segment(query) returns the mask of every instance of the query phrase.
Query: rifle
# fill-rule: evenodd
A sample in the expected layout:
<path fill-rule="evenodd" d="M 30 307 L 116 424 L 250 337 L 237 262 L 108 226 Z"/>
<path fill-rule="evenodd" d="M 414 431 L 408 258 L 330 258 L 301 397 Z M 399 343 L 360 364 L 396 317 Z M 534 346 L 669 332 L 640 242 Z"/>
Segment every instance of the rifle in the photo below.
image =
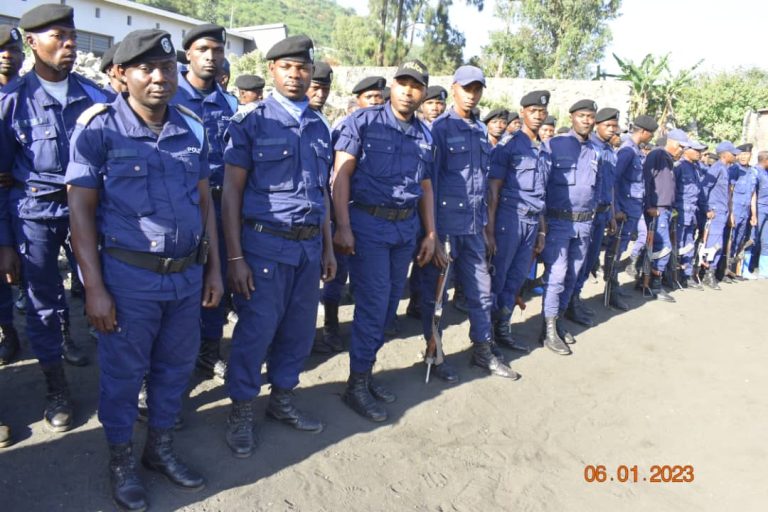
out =
<path fill-rule="evenodd" d="M 732 257 L 731 253 L 732 249 L 732 244 L 735 227 L 730 225 L 728 232 L 728 241 L 726 245 L 726 259 L 725 266 L 724 275 L 731 278 L 735 277 L 735 273 L 731 270 L 732 262 Z"/>
<path fill-rule="evenodd" d="M 645 295 L 645 290 L 650 289 L 650 283 L 652 271 L 653 248 L 656 226 L 658 217 L 653 217 L 647 228 L 646 244 L 643 265 L 643 292 Z"/>
<path fill-rule="evenodd" d="M 712 219 L 707 219 L 702 232 L 698 240 L 693 263 L 693 276 L 699 284 L 701 283 L 700 274 L 704 262 L 710 262 L 714 253 L 712 250 L 717 248 L 714 248 L 707 250 L 706 246 L 708 239 Z"/>
<path fill-rule="evenodd" d="M 435 304 L 432 320 L 432 331 L 431 336 L 427 344 L 427 348 L 425 356 L 425 360 L 427 367 L 425 383 L 429 383 L 431 368 L 433 364 L 438 365 L 442 364 L 444 360 L 444 356 L 440 331 L 440 325 L 443 309 L 443 301 L 449 270 L 451 265 L 449 236 L 446 235 L 445 244 L 445 251 L 449 262 L 441 270 L 437 280 Z"/>
<path fill-rule="evenodd" d="M 614 244 L 612 257 L 610 261 L 610 264 L 607 269 L 607 275 L 605 276 L 605 283 L 603 295 L 604 306 L 608 308 L 609 306 L 616 264 L 617 264 L 620 258 L 621 236 L 625 221 L 622 221 L 618 228 Z"/>
<path fill-rule="evenodd" d="M 737 252 L 735 266 L 736 274 L 740 276 L 742 273 L 742 266 L 745 253 L 746 249 L 750 248 L 754 243 L 751 234 L 751 225 L 747 223 L 747 228 L 744 241 L 741 243 L 739 248 Z"/>
<path fill-rule="evenodd" d="M 671 245 L 672 245 L 670 259 L 669 263 L 667 267 L 668 272 L 668 276 L 671 282 L 672 286 L 682 290 L 682 286 L 679 281 L 679 271 L 680 267 L 679 262 L 679 246 L 677 236 L 677 212 L 673 212 L 670 218 L 670 224 L 669 228 Z"/>

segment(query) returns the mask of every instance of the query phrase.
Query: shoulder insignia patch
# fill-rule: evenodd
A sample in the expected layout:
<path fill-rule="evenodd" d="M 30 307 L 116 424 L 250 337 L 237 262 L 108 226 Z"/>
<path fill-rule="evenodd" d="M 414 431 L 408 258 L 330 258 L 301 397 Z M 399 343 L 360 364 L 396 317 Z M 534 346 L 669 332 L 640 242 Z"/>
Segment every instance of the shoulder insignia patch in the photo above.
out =
<path fill-rule="evenodd" d="M 254 111 L 257 108 L 258 104 L 253 102 L 245 105 L 241 107 L 241 109 L 236 112 L 230 119 L 231 122 L 240 123 L 244 120 L 247 115 Z"/>
<path fill-rule="evenodd" d="M 80 115 L 77 120 L 77 124 L 84 126 L 87 126 L 96 116 L 101 114 L 107 111 L 108 105 L 104 103 L 95 103 L 84 111 Z"/>

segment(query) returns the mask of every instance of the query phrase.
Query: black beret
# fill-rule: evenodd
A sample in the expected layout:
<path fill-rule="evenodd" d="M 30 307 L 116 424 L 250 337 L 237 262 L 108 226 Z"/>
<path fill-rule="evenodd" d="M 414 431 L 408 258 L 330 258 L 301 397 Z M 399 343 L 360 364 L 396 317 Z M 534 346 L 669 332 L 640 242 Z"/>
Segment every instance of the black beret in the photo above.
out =
<path fill-rule="evenodd" d="M 590 110 L 595 112 L 598 110 L 597 105 L 593 100 L 587 99 L 582 99 L 573 104 L 569 110 L 569 114 L 581 110 Z"/>
<path fill-rule="evenodd" d="M 333 71 L 330 65 L 323 61 L 319 61 L 314 63 L 314 70 L 311 81 L 314 82 L 326 85 L 331 85 L 333 78 Z"/>
<path fill-rule="evenodd" d="M 265 80 L 261 77 L 254 75 L 246 74 L 238 76 L 235 82 L 235 86 L 239 89 L 248 91 L 252 91 L 262 89 L 265 87 Z"/>
<path fill-rule="evenodd" d="M 386 78 L 379 76 L 370 76 L 365 78 L 364 78 L 356 84 L 352 90 L 352 94 L 358 95 L 371 90 L 383 90 L 386 84 Z"/>
<path fill-rule="evenodd" d="M 535 105 L 547 106 L 549 102 L 551 95 L 549 91 L 545 90 L 535 90 L 537 91 L 532 91 L 526 94 L 521 98 L 520 103 L 522 107 L 534 106 Z"/>
<path fill-rule="evenodd" d="M 145 29 L 134 31 L 128 34 L 121 42 L 113 58 L 113 63 L 117 65 L 125 65 L 141 59 L 147 60 L 168 57 L 175 57 L 175 51 L 172 43 L 170 34 L 163 30 L 155 29 Z"/>
<path fill-rule="evenodd" d="M 506 120 L 509 115 L 509 111 L 503 108 L 500 108 L 489 111 L 482 119 L 482 122 L 487 124 L 489 122 L 493 119 L 498 117 L 502 117 Z"/>
<path fill-rule="evenodd" d="M 22 44 L 22 39 L 21 34 L 19 30 L 9 25 L 0 25 L 0 47 L 3 47 L 7 45 L 11 45 L 15 44 L 21 46 Z"/>
<path fill-rule="evenodd" d="M 19 27 L 28 32 L 44 31 L 48 27 L 55 25 L 70 28 L 74 28 L 74 11 L 71 6 L 59 4 L 42 4 L 31 9 L 22 15 L 19 23 Z"/>
<path fill-rule="evenodd" d="M 507 118 L 508 123 L 519 119 L 519 113 L 516 111 L 511 111 L 513 112 L 509 112 L 509 114 Z"/>
<path fill-rule="evenodd" d="M 620 113 L 619 110 L 612 108 L 602 108 L 596 113 L 595 120 L 596 123 L 601 123 L 610 120 L 614 120 L 618 121 Z"/>
<path fill-rule="evenodd" d="M 212 24 L 203 24 L 194 27 L 188 31 L 186 33 L 182 40 L 182 46 L 185 51 L 197 40 L 205 38 L 217 41 L 223 44 L 226 42 L 226 29 L 220 25 Z"/>
<path fill-rule="evenodd" d="M 221 71 L 222 71 L 227 74 L 230 74 L 231 68 L 231 66 L 229 60 L 225 58 L 222 62 L 221 67 Z"/>
<path fill-rule="evenodd" d="M 99 69 L 102 73 L 106 73 L 109 68 L 113 66 L 113 62 L 114 56 L 119 46 L 119 43 L 116 43 L 105 51 L 101 58 L 101 63 Z"/>
<path fill-rule="evenodd" d="M 412 78 L 423 85 L 428 87 L 429 77 L 428 69 L 425 64 L 417 59 L 413 59 L 404 62 L 399 66 L 394 75 L 394 78 L 407 77 Z"/>
<path fill-rule="evenodd" d="M 636 117 L 633 123 L 634 126 L 644 129 L 650 132 L 655 132 L 658 128 L 658 124 L 654 118 L 650 116 L 644 115 Z"/>
<path fill-rule="evenodd" d="M 743 152 L 751 153 L 753 149 L 753 144 L 749 143 L 748 143 L 741 145 L 737 146 L 737 150 L 738 149 Z"/>
<path fill-rule="evenodd" d="M 423 101 L 431 100 L 436 99 L 443 101 L 447 99 L 447 93 L 446 89 L 440 86 L 431 86 L 427 88 L 425 97 Z"/>
<path fill-rule="evenodd" d="M 314 62 L 314 48 L 312 40 L 305 35 L 298 35 L 288 37 L 280 41 L 270 48 L 265 57 L 268 60 L 275 60 L 282 59 L 303 62 Z"/>
<path fill-rule="evenodd" d="M 382 91 L 382 95 L 385 102 L 388 101 L 389 101 L 391 94 L 391 88 L 389 87 L 384 87 L 384 88 Z"/>
<path fill-rule="evenodd" d="M 183 50 L 176 50 L 176 54 L 177 62 L 181 64 L 189 64 L 189 62 L 186 56 L 186 52 Z"/>
<path fill-rule="evenodd" d="M 666 146 L 667 141 L 667 137 L 665 136 L 660 136 L 656 139 L 655 143 L 655 147 L 662 147 Z"/>
<path fill-rule="evenodd" d="M 571 130 L 569 129 L 571 128 L 563 126 L 565 127 L 561 127 L 556 130 L 556 134 L 560 135 L 565 134 L 566 134 Z"/>
<path fill-rule="evenodd" d="M 555 126 L 557 122 L 557 120 L 553 115 L 552 117 L 551 115 L 546 117 L 542 124 L 543 125 Z"/>

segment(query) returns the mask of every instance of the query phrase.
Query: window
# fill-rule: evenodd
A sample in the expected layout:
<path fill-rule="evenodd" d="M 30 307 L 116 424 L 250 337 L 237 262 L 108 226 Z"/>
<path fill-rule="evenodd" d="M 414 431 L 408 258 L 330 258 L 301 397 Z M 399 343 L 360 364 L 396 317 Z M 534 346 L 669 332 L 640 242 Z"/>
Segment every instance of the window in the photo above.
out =
<path fill-rule="evenodd" d="M 100 18 L 100 8 L 96 7 L 95 10 L 95 18 Z"/>
<path fill-rule="evenodd" d="M 78 30 L 77 33 L 77 43 L 78 51 L 90 52 L 97 56 L 101 56 L 113 43 L 113 38 L 109 36 Z"/>
<path fill-rule="evenodd" d="M 186 35 L 186 30 L 184 29 L 182 29 L 181 35 L 183 39 Z"/>
<path fill-rule="evenodd" d="M 156 29 L 160 29 L 160 23 L 156 23 L 155 26 Z"/>
<path fill-rule="evenodd" d="M 128 15 L 127 18 L 127 25 L 132 25 L 132 16 Z"/>

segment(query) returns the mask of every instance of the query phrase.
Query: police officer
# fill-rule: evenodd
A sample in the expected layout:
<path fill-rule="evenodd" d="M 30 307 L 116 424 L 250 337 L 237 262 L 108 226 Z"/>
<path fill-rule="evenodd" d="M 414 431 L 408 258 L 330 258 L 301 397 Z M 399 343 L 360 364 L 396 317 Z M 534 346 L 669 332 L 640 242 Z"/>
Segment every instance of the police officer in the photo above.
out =
<path fill-rule="evenodd" d="M 729 141 L 723 141 L 717 145 L 715 149 L 719 159 L 707 170 L 707 174 L 702 184 L 707 201 L 709 211 L 714 212 L 705 247 L 709 255 L 706 262 L 701 265 L 706 268 L 706 273 L 703 281 L 705 285 L 714 290 L 721 290 L 715 274 L 724 247 L 724 238 L 726 225 L 733 225 L 731 206 L 730 175 L 729 169 L 733 164 L 741 151 Z"/>
<path fill-rule="evenodd" d="M 11 189 L 0 189 L 0 272 L 13 273 L 16 249 L 20 251 L 25 280 L 28 284 L 27 333 L 30 343 L 46 377 L 48 389 L 48 401 L 44 414 L 46 424 L 56 432 L 71 429 L 73 411 L 66 379 L 61 362 L 62 353 L 70 364 L 87 364 L 87 358 L 73 343 L 68 331 L 68 309 L 58 265 L 58 253 L 69 237 L 68 210 L 64 185 L 64 174 L 68 160 L 69 138 L 80 114 L 95 103 L 107 100 L 109 96 L 95 84 L 71 71 L 76 59 L 76 35 L 71 7 L 58 4 L 42 4 L 28 11 L 21 17 L 20 24 L 35 57 L 34 69 L 6 87 L 0 97 L 0 173 L 12 173 L 17 184 Z"/>
<path fill-rule="evenodd" d="M 250 103 L 261 101 L 263 98 L 263 92 L 265 85 L 265 80 L 257 75 L 247 74 L 236 77 L 235 84 L 238 90 L 238 97 L 240 105 L 246 105 Z"/>
<path fill-rule="evenodd" d="M 384 100 L 382 92 L 386 85 L 386 80 L 380 76 L 370 76 L 362 79 L 353 87 L 352 92 L 355 97 L 357 107 L 362 108 L 383 104 Z"/>
<path fill-rule="evenodd" d="M 178 89 L 172 103 L 185 106 L 203 120 L 210 145 L 208 158 L 211 169 L 210 184 L 219 232 L 219 238 L 224 237 L 221 228 L 221 202 L 224 171 L 223 153 L 224 145 L 224 134 L 229 124 L 230 117 L 237 111 L 237 100 L 232 96 L 227 94 L 216 81 L 216 77 L 223 63 L 226 39 L 226 30 L 221 26 L 213 24 L 203 24 L 190 29 L 183 38 L 182 43 L 189 64 L 186 70 L 179 72 Z M 226 320 L 229 294 L 225 292 L 225 299 L 215 308 L 206 308 L 202 310 L 202 321 L 201 325 L 202 339 L 196 367 L 206 375 L 220 381 L 224 380 L 226 373 L 226 362 L 222 360 L 220 353 L 220 345 Z M 222 273 L 226 272 L 226 260 L 223 243 L 221 246 Z"/>
<path fill-rule="evenodd" d="M 763 279 L 768 278 L 768 151 L 759 151 L 757 161 L 758 183 L 756 203 L 757 205 L 758 221 L 755 236 L 756 244 L 759 250 L 758 269 L 758 278 Z"/>
<path fill-rule="evenodd" d="M 434 85 L 427 88 L 426 94 L 420 108 L 421 118 L 429 127 L 435 120 L 446 111 L 446 101 L 448 94 L 445 88 L 437 85 Z"/>
<path fill-rule="evenodd" d="M 492 152 L 488 186 L 488 223 L 485 229 L 488 251 L 491 256 L 494 340 L 502 346 L 526 352 L 530 349 L 527 344 L 514 338 L 511 332 L 510 321 L 516 303 L 516 299 L 533 263 L 533 259 L 543 248 L 546 224 L 543 212 L 549 160 L 542 153 L 543 148 L 537 135 L 546 116 L 550 96 L 549 90 L 537 90 L 525 94 L 520 100 L 522 128 L 496 146 Z"/>
<path fill-rule="evenodd" d="M 400 296 L 418 232 L 418 218 L 422 222 L 424 233 L 417 259 L 419 265 L 423 266 L 432 259 L 437 236 L 434 223 L 434 207 L 431 179 L 433 164 L 432 138 L 426 125 L 414 115 L 426 92 L 429 76 L 425 65 L 416 59 L 400 64 L 391 83 L 391 102 L 355 112 L 340 126 L 336 148 L 333 200 L 337 225 L 334 242 L 340 252 L 350 254 L 350 275 L 354 290 L 355 308 L 350 349 L 350 375 L 343 399 L 356 412 L 373 421 L 385 421 L 388 413 L 377 401 L 391 402 L 397 399 L 393 393 L 372 379 L 372 369 L 378 351 L 383 344 L 385 324 L 393 315 L 389 298 Z"/>
<path fill-rule="evenodd" d="M 104 87 L 105 90 L 115 95 L 126 91 L 125 85 L 118 78 L 114 68 L 113 61 L 114 55 L 119 46 L 119 42 L 106 50 L 102 56 L 99 70 L 108 77 L 109 81 Z"/>
<path fill-rule="evenodd" d="M 318 113 L 330 132 L 331 128 L 330 123 L 322 111 L 328 99 L 333 78 L 333 71 L 331 67 L 328 63 L 322 61 L 314 62 L 314 69 L 312 79 L 307 94 L 309 101 L 309 107 Z"/>
<path fill-rule="evenodd" d="M 578 276 L 571 300 L 565 314 L 566 318 L 578 324 L 591 328 L 595 324 L 591 317 L 593 313 L 582 301 L 580 296 L 584 285 L 591 271 L 598 263 L 606 229 L 613 235 L 616 230 L 616 224 L 613 218 L 613 204 L 614 172 L 616 156 L 610 141 L 618 131 L 619 110 L 612 108 L 602 108 L 595 114 L 595 130 L 590 137 L 600 152 L 601 175 L 600 188 L 598 192 L 597 207 L 592 227 L 589 245 L 582 272 Z M 627 310 L 627 306 L 615 290 L 619 289 L 614 275 L 605 277 L 614 280 L 612 288 L 611 300 L 618 309 Z M 608 257 L 613 257 L 609 250 Z M 606 268 L 610 267 L 607 263 Z"/>
<path fill-rule="evenodd" d="M 733 239 L 731 245 L 731 258 L 735 257 L 746 242 L 749 231 L 757 225 L 757 216 L 756 193 L 758 182 L 758 175 L 756 171 L 750 164 L 753 144 L 738 145 L 740 152 L 735 163 L 729 168 L 732 194 Z M 735 279 L 740 280 L 746 279 L 749 273 L 739 275 L 735 269 L 726 269 L 734 272 Z M 742 270 L 748 266 L 748 261 L 746 265 L 742 265 Z"/>
<path fill-rule="evenodd" d="M 22 37 L 19 30 L 9 25 L 0 25 L 0 90 L 16 79 L 23 63 L 24 58 Z"/>
<path fill-rule="evenodd" d="M 561 325 L 559 318 L 568 305 L 585 260 L 599 194 L 602 166 L 600 162 L 600 149 L 590 137 L 595 121 L 597 106 L 593 100 L 586 99 L 575 102 L 569 109 L 572 129 L 568 134 L 551 138 L 547 144 L 551 162 L 551 169 L 546 190 L 546 213 L 548 218 L 546 240 L 542 255 L 545 268 L 543 279 L 544 284 L 543 307 L 544 324 L 540 338 L 546 347 L 560 355 L 569 355 L 571 351 L 567 344 L 575 343 L 575 338 Z"/>
<path fill-rule="evenodd" d="M 555 127 L 557 123 L 557 119 L 553 116 L 549 115 L 544 121 L 539 131 L 539 136 L 542 142 L 545 142 L 552 138 L 555 134 Z"/>
<path fill-rule="evenodd" d="M 169 107 L 179 80 L 174 50 L 169 33 L 155 29 L 133 31 L 125 37 L 114 57 L 118 77 L 126 84 L 128 96 L 119 95 L 112 104 L 96 104 L 81 115 L 72 138 L 71 157 L 66 175 L 74 246 L 87 292 L 86 310 L 89 320 L 99 332 L 100 386 L 99 417 L 105 431 L 110 452 L 109 467 L 113 498 L 122 509 L 143 510 L 147 507 L 146 491 L 136 471 L 131 440 L 137 413 L 136 395 L 146 374 L 148 383 L 149 427 L 141 464 L 159 473 L 184 490 L 202 490 L 205 479 L 179 459 L 172 446 L 172 429 L 192 371 L 200 339 L 200 297 L 204 307 L 214 307 L 220 300 L 223 290 L 219 268 L 215 222 L 210 206 L 207 157 L 208 145 L 201 120 L 185 106 Z M 207 243 L 211 247 L 204 277 L 203 272 Z"/>
<path fill-rule="evenodd" d="M 492 298 L 491 293 L 491 281 L 486 260 L 486 247 L 483 231 L 487 223 L 486 192 L 486 176 L 489 170 L 491 149 L 484 127 L 472 113 L 472 109 L 480 102 L 485 86 L 485 78 L 479 67 L 463 66 L 456 70 L 452 87 L 453 107 L 434 121 L 432 128 L 435 150 L 435 218 L 442 243 L 449 236 L 451 254 L 445 254 L 440 243 L 432 262 L 422 269 L 421 304 L 424 336 L 428 341 L 432 335 L 432 318 L 435 306 L 437 283 L 440 272 L 448 263 L 449 256 L 453 261 L 451 268 L 465 292 L 470 323 L 470 339 L 473 345 L 472 363 L 487 370 L 493 375 L 515 379 L 519 376 L 493 354 L 491 347 L 492 336 L 491 319 Z M 434 374 L 448 382 L 458 382 L 458 375 L 449 363 L 445 362 L 434 367 Z"/>
<path fill-rule="evenodd" d="M 216 76 L 216 81 L 225 93 L 227 90 L 228 86 L 231 76 L 231 68 L 230 63 L 228 59 L 224 58 L 222 62 L 218 72 Z"/>
<path fill-rule="evenodd" d="M 267 361 L 267 376 L 272 388 L 266 415 L 302 431 L 321 432 L 323 423 L 304 414 L 294 406 L 292 389 L 298 384 L 299 374 L 312 347 L 319 296 L 318 281 L 333 279 L 336 266 L 332 247 L 328 207 L 327 182 L 332 153 L 330 134 L 318 113 L 311 109 L 306 95 L 313 72 L 313 42 L 305 36 L 297 35 L 278 42 L 266 54 L 275 89 L 269 97 L 246 113 L 238 113 L 229 127 L 229 140 L 225 155 L 224 223 L 228 260 L 228 280 L 234 293 L 238 319 L 233 334 L 227 385 L 232 404 L 226 440 L 236 457 L 249 457 L 256 448 L 253 399 L 259 394 L 262 362 Z"/>
<path fill-rule="evenodd" d="M 698 281 L 698 276 L 693 279 L 693 260 L 695 255 L 696 237 L 697 228 L 704 225 L 699 221 L 703 217 L 711 217 L 712 213 L 708 211 L 699 173 L 699 163 L 703 152 L 708 146 L 695 141 L 691 141 L 691 146 L 684 150 L 682 157 L 674 168 L 676 197 L 674 207 L 677 213 L 677 229 L 678 257 L 682 273 L 680 277 L 683 288 L 703 290 L 702 286 Z"/>
<path fill-rule="evenodd" d="M 651 219 L 656 218 L 651 263 L 650 290 L 644 289 L 642 294 L 647 298 L 653 298 L 667 302 L 675 302 L 674 298 L 662 287 L 662 277 L 669 262 L 672 250 L 671 230 L 672 224 L 679 221 L 673 217 L 673 209 L 676 199 L 676 180 L 673 168 L 676 162 L 682 155 L 684 150 L 691 146 L 691 141 L 681 129 L 673 129 L 666 136 L 663 147 L 658 147 L 649 153 L 643 165 L 643 171 L 646 183 L 646 221 L 650 227 Z"/>
<path fill-rule="evenodd" d="M 507 121 L 507 125 L 506 132 L 511 135 L 515 133 L 521 129 L 523 124 L 519 113 L 515 111 L 511 111 L 508 116 Z"/>
<path fill-rule="evenodd" d="M 482 119 L 482 121 L 486 126 L 488 134 L 488 140 L 492 147 L 495 147 L 505 135 L 507 126 L 507 119 L 510 113 L 505 109 L 494 109 L 487 113 Z"/>

